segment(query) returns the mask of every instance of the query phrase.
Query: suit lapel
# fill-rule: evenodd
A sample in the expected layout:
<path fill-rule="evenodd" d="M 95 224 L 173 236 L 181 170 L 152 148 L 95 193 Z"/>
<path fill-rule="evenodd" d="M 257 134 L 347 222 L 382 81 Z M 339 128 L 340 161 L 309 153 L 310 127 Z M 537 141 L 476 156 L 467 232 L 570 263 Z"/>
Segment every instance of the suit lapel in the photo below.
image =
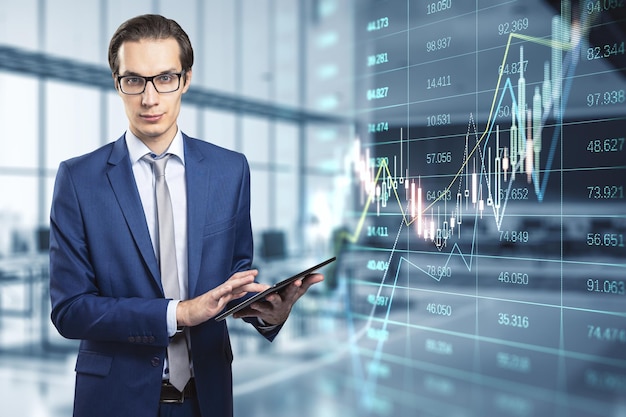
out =
<path fill-rule="evenodd" d="M 203 235 L 209 199 L 211 183 L 209 180 L 210 173 L 209 164 L 202 153 L 196 148 L 191 140 L 187 136 L 183 134 L 185 156 L 186 190 L 187 194 L 188 232 L 188 288 L 190 298 L 196 295 L 195 290 L 201 263 Z"/>
<path fill-rule="evenodd" d="M 108 162 L 109 168 L 107 173 L 110 183 L 127 223 L 134 240 L 139 249 L 144 261 L 151 273 L 152 277 L 160 289 L 161 287 L 160 275 L 158 265 L 148 230 L 143 209 L 132 170 L 124 135 L 114 143 L 112 152 Z"/>

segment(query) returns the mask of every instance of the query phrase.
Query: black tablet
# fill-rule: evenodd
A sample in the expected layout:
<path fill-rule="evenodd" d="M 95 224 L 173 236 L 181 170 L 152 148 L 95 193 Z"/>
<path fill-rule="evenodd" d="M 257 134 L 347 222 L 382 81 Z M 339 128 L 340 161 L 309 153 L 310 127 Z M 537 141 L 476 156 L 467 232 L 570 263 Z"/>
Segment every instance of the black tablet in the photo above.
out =
<path fill-rule="evenodd" d="M 255 302 L 263 299 L 270 294 L 276 292 L 297 280 L 305 278 L 308 275 L 328 264 L 336 260 L 336 257 L 332 257 L 291 277 L 277 283 L 262 292 L 258 293 L 215 317 L 215 320 L 219 321 L 224 319 L 230 315 L 245 308 L 246 307 Z"/>

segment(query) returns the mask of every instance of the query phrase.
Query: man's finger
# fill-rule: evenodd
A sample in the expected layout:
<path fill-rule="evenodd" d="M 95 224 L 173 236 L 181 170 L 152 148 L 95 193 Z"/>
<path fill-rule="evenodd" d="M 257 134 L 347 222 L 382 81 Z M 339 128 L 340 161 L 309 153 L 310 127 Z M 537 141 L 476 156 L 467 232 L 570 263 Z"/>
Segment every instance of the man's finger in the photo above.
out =
<path fill-rule="evenodd" d="M 229 278 L 229 282 L 230 280 L 249 279 L 251 276 L 253 280 L 258 274 L 258 270 L 254 269 L 253 270 L 241 271 L 235 273 Z"/>
<path fill-rule="evenodd" d="M 309 288 L 311 286 L 318 283 L 323 281 L 325 279 L 324 278 L 323 274 L 315 273 L 317 274 L 311 274 L 306 277 L 302 280 L 302 284 L 305 290 Z"/>
<path fill-rule="evenodd" d="M 232 291 L 232 287 L 229 285 L 222 285 L 218 287 L 212 292 L 212 296 L 215 301 L 218 301 Z"/>

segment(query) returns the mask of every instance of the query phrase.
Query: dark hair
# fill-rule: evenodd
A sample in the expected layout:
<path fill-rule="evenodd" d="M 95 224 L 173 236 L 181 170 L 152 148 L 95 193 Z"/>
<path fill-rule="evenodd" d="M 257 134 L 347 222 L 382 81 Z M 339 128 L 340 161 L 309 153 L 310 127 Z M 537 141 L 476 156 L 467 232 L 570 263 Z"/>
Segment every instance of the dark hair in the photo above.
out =
<path fill-rule="evenodd" d="M 159 15 L 150 14 L 146 14 L 132 18 L 121 24 L 112 37 L 109 45 L 108 56 L 109 65 L 113 74 L 117 74 L 119 69 L 119 62 L 118 55 L 120 47 L 123 43 L 128 41 L 135 42 L 145 39 L 162 39 L 173 38 L 178 42 L 180 49 L 180 59 L 183 71 L 187 71 L 191 69 L 194 59 L 192 46 L 187 34 L 176 21 L 164 17 Z"/>

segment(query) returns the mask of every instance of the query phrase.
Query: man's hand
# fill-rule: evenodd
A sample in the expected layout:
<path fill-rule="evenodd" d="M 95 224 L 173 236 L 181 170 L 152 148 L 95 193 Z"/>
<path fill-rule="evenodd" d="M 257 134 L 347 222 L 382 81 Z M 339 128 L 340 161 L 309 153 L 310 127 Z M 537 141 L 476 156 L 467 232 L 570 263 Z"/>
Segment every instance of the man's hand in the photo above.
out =
<path fill-rule="evenodd" d="M 197 297 L 190 300 L 182 301 L 178 304 L 176 312 L 177 324 L 180 326 L 194 326 L 202 323 L 217 315 L 231 300 L 241 298 L 249 292 L 261 292 L 269 287 L 263 284 L 254 283 L 254 280 L 258 273 L 258 270 L 249 270 L 235 273 L 226 281 L 217 287 Z"/>
<path fill-rule="evenodd" d="M 316 273 L 307 276 L 301 280 L 297 280 L 286 287 L 279 292 L 268 295 L 264 301 L 259 301 L 252 304 L 248 307 L 234 314 L 234 318 L 255 317 L 259 318 L 268 325 L 280 325 L 286 321 L 295 302 L 313 285 L 320 282 L 324 279 L 322 274 Z"/>

